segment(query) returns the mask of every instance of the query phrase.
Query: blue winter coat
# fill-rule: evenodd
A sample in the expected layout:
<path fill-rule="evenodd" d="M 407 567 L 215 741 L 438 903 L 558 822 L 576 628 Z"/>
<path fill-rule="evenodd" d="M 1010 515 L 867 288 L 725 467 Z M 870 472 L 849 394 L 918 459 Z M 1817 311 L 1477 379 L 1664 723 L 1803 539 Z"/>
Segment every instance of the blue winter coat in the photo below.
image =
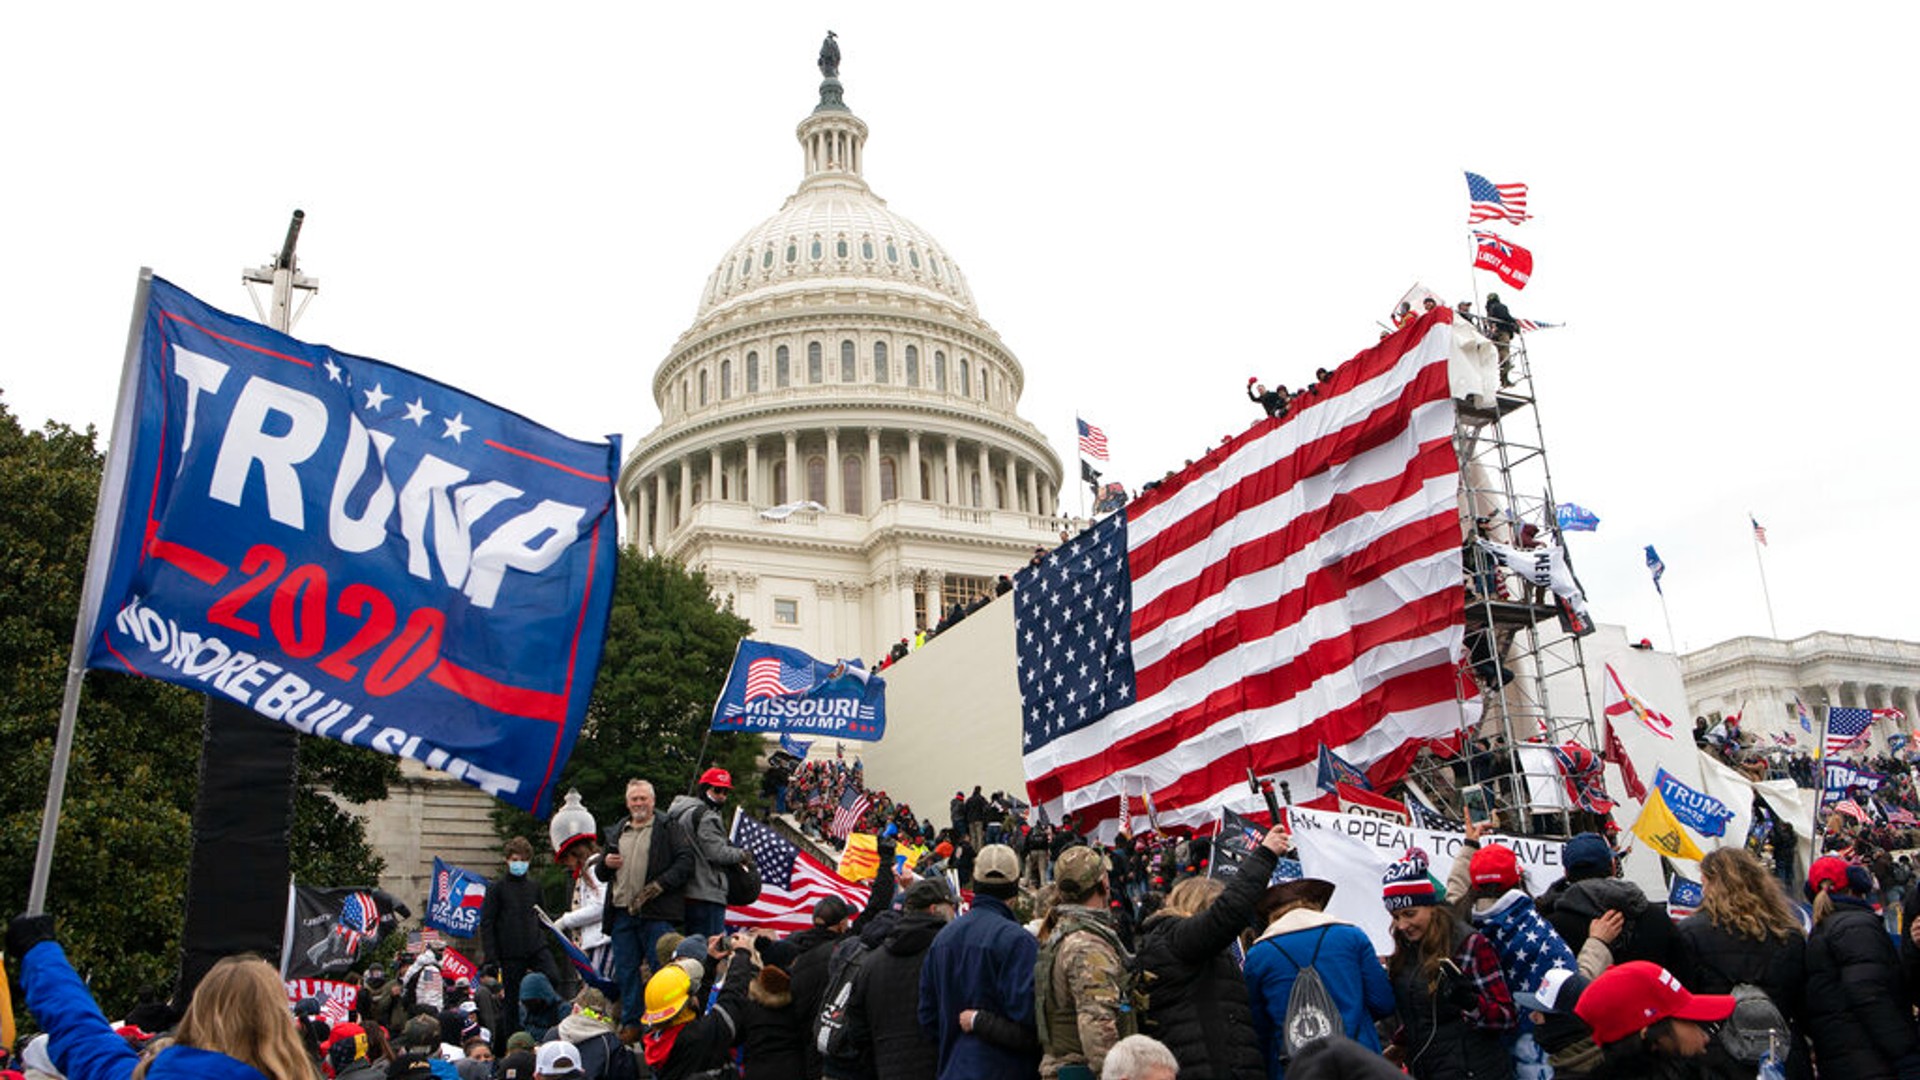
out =
<path fill-rule="evenodd" d="M 127 1080 L 140 1059 L 123 1038 L 115 1033 L 56 942 L 45 941 L 29 949 L 22 963 L 21 974 L 28 1009 L 49 1038 L 48 1049 L 54 1065 L 70 1080 Z M 152 1080 L 267 1080 L 264 1074 L 241 1061 L 216 1052 L 176 1045 L 159 1053 L 145 1075 Z"/>
<path fill-rule="evenodd" d="M 1011 1050 L 981 1038 L 979 1023 L 972 1034 L 960 1030 L 957 1016 L 967 1008 L 987 1011 L 1032 1035 L 1035 1021 L 1034 978 L 1039 943 L 1014 917 L 1004 901 L 977 893 L 970 910 L 940 931 L 929 948 L 920 972 L 918 1014 L 920 1025 L 938 1046 L 938 1080 L 1030 1080 L 1037 1075 L 1040 1056 L 1037 1037 L 1031 1038 L 1032 1053 Z"/>
<path fill-rule="evenodd" d="M 1312 966 L 1341 1012 L 1347 1037 L 1376 1053 L 1381 1049 L 1373 1021 L 1394 1014 L 1395 1000 L 1391 983 L 1366 932 L 1304 908 L 1283 915 L 1247 952 L 1244 969 L 1255 1032 L 1270 1077 L 1279 1080 L 1285 1075 L 1280 1060 L 1284 1047 L 1283 1028 L 1292 987 L 1300 968 L 1315 957 L 1316 940 L 1320 945 Z"/>

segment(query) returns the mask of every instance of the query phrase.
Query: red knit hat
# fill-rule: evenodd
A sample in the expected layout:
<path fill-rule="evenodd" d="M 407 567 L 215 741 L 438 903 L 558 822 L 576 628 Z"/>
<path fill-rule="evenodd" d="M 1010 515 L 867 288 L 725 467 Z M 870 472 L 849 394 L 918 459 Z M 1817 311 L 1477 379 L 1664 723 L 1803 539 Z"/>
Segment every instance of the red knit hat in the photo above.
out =
<path fill-rule="evenodd" d="M 1496 843 L 1483 846 L 1472 855 L 1469 865 L 1470 877 L 1472 885 L 1492 884 L 1507 888 L 1519 886 L 1521 875 L 1516 852 L 1505 845 Z"/>

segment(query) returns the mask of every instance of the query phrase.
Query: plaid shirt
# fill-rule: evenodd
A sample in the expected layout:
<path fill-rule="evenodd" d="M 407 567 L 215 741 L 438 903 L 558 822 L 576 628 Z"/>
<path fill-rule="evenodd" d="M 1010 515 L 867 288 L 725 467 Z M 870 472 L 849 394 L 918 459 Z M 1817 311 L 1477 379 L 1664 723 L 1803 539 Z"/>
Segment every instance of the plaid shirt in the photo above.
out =
<path fill-rule="evenodd" d="M 1500 1032 L 1510 1031 L 1518 1027 L 1518 1013 L 1508 985 L 1502 972 L 1498 956 L 1486 938 L 1476 932 L 1468 935 L 1455 958 L 1463 973 L 1472 979 L 1477 997 L 1477 1006 L 1463 1015 L 1469 1023 L 1482 1030 Z"/>
<path fill-rule="evenodd" d="M 1454 957 L 1464 976 L 1471 980 L 1475 990 L 1476 1006 L 1463 1014 L 1463 1019 L 1476 1029 L 1493 1032 L 1510 1032 L 1518 1027 L 1519 1015 L 1500 965 L 1498 956 L 1489 941 L 1478 932 L 1469 933 Z M 1403 1026 L 1391 1039 L 1394 1044 L 1404 1046 L 1408 1040 Z"/>

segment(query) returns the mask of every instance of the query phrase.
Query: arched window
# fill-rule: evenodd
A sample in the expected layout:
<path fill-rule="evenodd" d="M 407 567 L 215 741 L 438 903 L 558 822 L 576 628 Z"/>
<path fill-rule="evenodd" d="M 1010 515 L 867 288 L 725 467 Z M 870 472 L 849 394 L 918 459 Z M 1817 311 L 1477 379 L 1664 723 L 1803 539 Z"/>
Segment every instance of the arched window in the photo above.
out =
<path fill-rule="evenodd" d="M 818 341 L 808 342 L 808 383 L 817 385 L 823 381 L 823 359 L 822 346 Z"/>
<path fill-rule="evenodd" d="M 863 484 L 864 472 L 862 458 L 857 455 L 848 455 L 842 459 L 842 495 L 845 512 L 852 514 L 864 514 Z"/>
<path fill-rule="evenodd" d="M 705 480 L 695 480 L 692 490 L 692 496 L 691 500 L 693 504 L 697 505 L 706 501 L 705 485 Z"/>
<path fill-rule="evenodd" d="M 896 460 L 890 456 L 881 457 L 880 470 L 880 498 L 882 502 L 890 502 L 898 499 L 898 485 Z"/>
<path fill-rule="evenodd" d="M 852 340 L 842 340 L 840 347 L 840 381 L 844 383 L 851 383 L 857 380 L 856 346 Z"/>
<path fill-rule="evenodd" d="M 797 243 L 790 239 L 785 252 L 785 260 L 788 264 L 792 264 L 796 262 L 798 255 L 798 248 Z"/>
<path fill-rule="evenodd" d="M 703 367 L 698 373 L 698 404 L 703 407 L 707 405 L 709 400 L 708 373 Z"/>
<path fill-rule="evenodd" d="M 776 348 L 775 369 L 775 384 L 777 388 L 787 388 L 790 384 L 789 348 L 785 345 L 781 345 Z"/>
<path fill-rule="evenodd" d="M 986 402 L 989 398 L 989 383 L 990 371 L 983 361 L 979 369 L 979 383 L 980 399 Z"/>
<path fill-rule="evenodd" d="M 889 379 L 888 349 L 885 342 L 875 342 L 873 350 L 873 362 L 874 382 L 879 383 L 886 383 Z"/>
<path fill-rule="evenodd" d="M 968 359 L 963 357 L 959 361 L 959 391 L 962 396 L 972 396 L 970 365 Z"/>
<path fill-rule="evenodd" d="M 728 358 L 722 360 L 719 372 L 719 396 L 721 400 L 728 400 L 731 396 L 732 374 L 732 360 Z"/>
<path fill-rule="evenodd" d="M 817 455 L 808 458 L 806 464 L 806 498 L 824 505 L 827 499 L 826 482 L 827 475 L 825 458 Z"/>
<path fill-rule="evenodd" d="M 932 464 L 930 460 L 923 460 L 920 466 L 920 490 L 923 499 L 935 499 L 932 477 Z"/>
<path fill-rule="evenodd" d="M 817 235 L 812 239 L 809 251 L 809 256 L 811 260 L 816 261 L 820 260 L 823 254 L 822 240 Z"/>
<path fill-rule="evenodd" d="M 747 393 L 756 393 L 759 388 L 759 372 L 757 351 L 751 351 L 746 354 L 745 363 L 745 389 Z"/>
<path fill-rule="evenodd" d="M 1007 496 L 1003 479 L 996 479 L 993 485 L 995 496 L 995 506 L 1001 508 L 1008 507 Z"/>
<path fill-rule="evenodd" d="M 843 235 L 836 240 L 836 257 L 840 259 L 846 259 L 849 255 L 849 246 L 847 241 Z"/>
<path fill-rule="evenodd" d="M 874 258 L 874 248 L 870 237 L 863 237 L 861 245 L 862 258 L 867 261 L 872 261 Z"/>
<path fill-rule="evenodd" d="M 770 269 L 774 260 L 774 248 L 771 246 L 764 251 L 762 258 L 762 269 Z"/>
<path fill-rule="evenodd" d="M 683 414 L 689 411 L 689 383 L 687 379 L 683 377 L 681 388 L 680 403 L 680 410 Z"/>
<path fill-rule="evenodd" d="M 773 466 L 772 477 L 773 499 L 776 504 L 783 504 L 790 501 L 787 486 L 787 470 L 785 461 L 776 461 Z"/>
<path fill-rule="evenodd" d="M 906 386 L 916 387 L 920 384 L 919 357 L 918 348 L 914 345 L 910 344 L 904 347 L 905 379 Z"/>
<path fill-rule="evenodd" d="M 970 505 L 976 508 L 982 507 L 981 494 L 981 477 L 977 471 L 969 474 L 969 483 Z"/>
<path fill-rule="evenodd" d="M 935 389 L 942 392 L 947 391 L 947 378 L 946 359 L 943 351 L 936 350 L 934 354 L 934 375 Z"/>

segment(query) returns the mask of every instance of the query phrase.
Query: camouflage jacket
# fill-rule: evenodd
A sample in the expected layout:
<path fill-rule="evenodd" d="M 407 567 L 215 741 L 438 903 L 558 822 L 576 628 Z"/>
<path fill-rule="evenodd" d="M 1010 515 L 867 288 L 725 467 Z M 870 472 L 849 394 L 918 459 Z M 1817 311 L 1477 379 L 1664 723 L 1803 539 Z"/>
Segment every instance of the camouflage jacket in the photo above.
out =
<path fill-rule="evenodd" d="M 1128 957 L 1105 912 L 1074 905 L 1063 905 L 1056 911 L 1057 926 L 1048 941 L 1043 943 L 1036 967 L 1036 1023 L 1045 1053 L 1041 1065 L 1042 1080 L 1053 1080 L 1064 1065 L 1086 1064 L 1098 1075 L 1108 1051 L 1122 1038 L 1135 1032 L 1137 1022 L 1130 1003 Z"/>

